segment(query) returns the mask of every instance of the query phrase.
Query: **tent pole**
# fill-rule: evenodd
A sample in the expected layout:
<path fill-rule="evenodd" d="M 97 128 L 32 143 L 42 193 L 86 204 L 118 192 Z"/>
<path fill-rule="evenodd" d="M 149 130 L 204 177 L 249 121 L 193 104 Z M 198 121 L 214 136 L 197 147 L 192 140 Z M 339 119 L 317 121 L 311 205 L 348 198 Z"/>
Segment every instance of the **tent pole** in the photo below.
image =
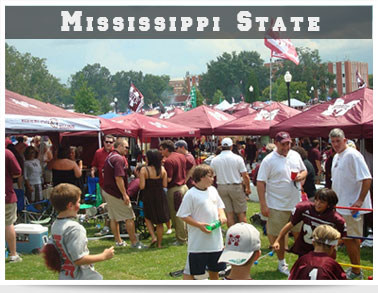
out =
<path fill-rule="evenodd" d="M 99 148 L 102 148 L 102 146 L 101 133 L 99 130 L 98 135 L 98 140 Z"/>

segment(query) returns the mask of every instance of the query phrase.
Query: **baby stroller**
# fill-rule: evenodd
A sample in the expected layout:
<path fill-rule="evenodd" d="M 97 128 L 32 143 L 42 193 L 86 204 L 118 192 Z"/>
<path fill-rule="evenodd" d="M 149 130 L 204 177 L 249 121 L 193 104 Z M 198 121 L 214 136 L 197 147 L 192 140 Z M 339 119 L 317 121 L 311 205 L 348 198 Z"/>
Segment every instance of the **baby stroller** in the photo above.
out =
<path fill-rule="evenodd" d="M 50 201 L 47 199 L 32 203 L 30 203 L 24 193 L 24 190 L 20 189 L 14 189 L 17 196 L 17 210 L 18 218 L 16 223 L 25 223 L 46 225 L 50 225 L 54 221 L 56 217 L 56 213 Z"/>

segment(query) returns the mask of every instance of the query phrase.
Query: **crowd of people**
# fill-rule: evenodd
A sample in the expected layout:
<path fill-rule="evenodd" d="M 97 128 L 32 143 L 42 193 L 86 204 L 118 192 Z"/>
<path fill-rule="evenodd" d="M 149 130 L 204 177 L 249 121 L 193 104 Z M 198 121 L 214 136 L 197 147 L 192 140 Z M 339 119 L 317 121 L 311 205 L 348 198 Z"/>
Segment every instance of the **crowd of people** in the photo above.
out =
<path fill-rule="evenodd" d="M 102 234 L 113 233 L 116 247 L 129 246 L 138 250 L 154 247 L 161 248 L 164 235 L 164 224 L 170 233 L 174 227 L 175 241 L 170 245 L 187 245 L 188 254 L 184 271 L 184 280 L 191 280 L 207 271 L 210 279 L 217 280 L 228 264 L 231 269 L 225 280 L 251 279 L 250 272 L 252 265 L 261 255 L 261 243 L 260 234 L 254 226 L 247 223 L 247 205 L 252 185 L 256 186 L 262 216 L 266 221 L 266 233 L 271 246 L 277 254 L 278 270 L 290 279 L 364 279 L 360 267 L 360 241 L 347 236 L 363 237 L 366 224 L 373 225 L 364 219 L 365 211 L 338 209 L 335 206 L 372 209 L 371 193 L 372 173 L 369 157 L 360 153 L 353 142 L 347 139 L 341 129 L 336 128 L 331 131 L 324 143 L 316 139 L 304 138 L 292 139 L 287 131 L 275 134 L 274 143 L 263 143 L 255 137 L 249 137 L 244 141 L 234 141 L 229 137 L 223 138 L 218 145 L 200 139 L 196 142 L 183 140 L 172 141 L 168 139 L 160 141 L 158 147 L 148 150 L 133 169 L 134 180 L 130 182 L 130 163 L 127 158 L 129 144 L 128 139 L 105 135 L 104 146 L 95 152 L 91 165 L 90 176 L 99 178 L 100 192 L 107 211 L 107 216 Z M 44 247 L 44 256 L 48 267 L 59 272 L 59 279 L 102 279 L 102 275 L 94 270 L 93 263 L 110 259 L 114 256 L 114 246 L 97 255 L 89 255 L 85 228 L 72 219 L 77 217 L 85 187 L 83 180 L 83 164 L 80 158 L 80 147 L 61 147 L 54 153 L 47 142 L 35 136 L 28 146 L 26 138 L 20 137 L 16 144 L 6 138 L 6 239 L 10 253 L 9 262 L 23 261 L 16 251 L 14 224 L 16 220 L 16 197 L 14 189 L 23 189 L 30 202 L 41 201 L 43 186 L 51 183 L 53 187 L 50 200 L 58 214 L 57 219 L 52 226 L 50 243 Z M 135 232 L 135 215 L 131 201 L 142 200 L 146 226 L 152 238 L 149 247 L 140 241 Z M 353 267 L 345 272 L 335 260 L 337 247 L 342 241 L 345 246 Z M 293 235 L 295 241 L 290 251 L 298 255 L 298 260 L 291 269 L 284 259 L 288 233 Z M 120 222 L 125 222 L 130 244 L 121 237 Z M 202 161 L 201 151 L 214 150 L 214 155 Z M 224 243 L 221 224 L 228 224 Z M 373 152 L 366 143 L 367 153 Z"/>

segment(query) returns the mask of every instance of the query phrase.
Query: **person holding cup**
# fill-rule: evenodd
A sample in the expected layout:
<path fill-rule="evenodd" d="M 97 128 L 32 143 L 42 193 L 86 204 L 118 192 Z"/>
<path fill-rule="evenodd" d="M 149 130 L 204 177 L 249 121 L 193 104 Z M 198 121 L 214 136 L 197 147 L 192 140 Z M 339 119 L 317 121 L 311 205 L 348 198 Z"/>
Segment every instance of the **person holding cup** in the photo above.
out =
<path fill-rule="evenodd" d="M 297 152 L 291 150 L 291 138 L 289 133 L 285 132 L 278 132 L 275 137 L 275 141 L 276 149 L 264 158 L 260 166 L 257 178 L 257 190 L 259 198 L 261 212 L 263 216 L 267 217 L 267 235 L 270 243 L 272 246 L 284 225 L 289 222 L 291 214 L 295 210 L 295 206 L 300 202 L 301 198 L 300 182 L 306 178 L 307 174 L 307 170 L 301 157 Z M 280 243 L 280 248 L 277 252 L 278 262 L 279 260 L 278 270 L 282 273 L 288 276 L 290 272 L 287 264 L 285 260 L 285 249 L 284 238 Z M 301 223 L 299 223 L 291 229 L 295 238 L 298 236 L 301 228 Z"/>

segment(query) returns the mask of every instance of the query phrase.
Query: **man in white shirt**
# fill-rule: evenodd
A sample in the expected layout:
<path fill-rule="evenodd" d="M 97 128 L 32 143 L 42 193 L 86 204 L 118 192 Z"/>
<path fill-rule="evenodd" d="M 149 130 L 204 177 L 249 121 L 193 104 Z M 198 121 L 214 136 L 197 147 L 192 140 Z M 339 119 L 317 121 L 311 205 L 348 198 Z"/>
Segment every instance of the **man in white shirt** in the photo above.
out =
<path fill-rule="evenodd" d="M 334 128 L 329 134 L 332 146 L 336 152 L 332 164 L 331 175 L 332 173 L 332 188 L 336 193 L 339 199 L 338 205 L 343 207 L 372 208 L 371 199 L 369 190 L 372 182 L 372 178 L 367 165 L 361 153 L 352 147 L 348 147 L 344 132 L 338 128 Z M 354 210 L 336 209 L 344 218 L 346 222 L 348 236 L 363 236 L 363 215 L 369 213 L 365 211 L 358 211 L 361 216 L 355 214 L 358 212 Z M 352 265 L 360 265 L 360 239 L 343 239 Z M 346 271 L 348 279 L 363 279 L 363 275 L 360 269 L 354 267 Z"/>
<path fill-rule="evenodd" d="M 250 181 L 244 161 L 242 157 L 233 153 L 231 150 L 233 143 L 232 138 L 224 138 L 221 143 L 222 147 L 222 152 L 211 161 L 211 166 L 214 170 L 216 175 L 217 189 L 220 196 L 225 205 L 225 209 L 227 220 L 227 226 L 230 227 L 235 224 L 234 214 L 236 214 L 239 222 L 247 222 L 246 214 L 247 206 L 247 200 L 246 195 L 251 194 L 250 185 Z M 244 191 L 243 188 L 243 184 L 244 182 Z"/>
<path fill-rule="evenodd" d="M 262 216 L 268 217 L 267 224 L 267 235 L 271 246 L 278 236 L 280 231 L 285 224 L 289 222 L 290 217 L 301 197 L 301 182 L 307 177 L 307 170 L 300 156 L 297 152 L 291 150 L 291 139 L 289 133 L 285 132 L 278 132 L 275 137 L 275 141 L 276 149 L 264 158 L 260 166 L 257 178 L 257 188 Z M 277 252 L 278 262 L 279 260 L 278 270 L 288 276 L 290 272 L 285 259 L 285 239 L 280 240 L 280 248 Z M 298 235 L 301 228 L 301 223 L 299 223 L 291 229 L 295 239 Z"/>

